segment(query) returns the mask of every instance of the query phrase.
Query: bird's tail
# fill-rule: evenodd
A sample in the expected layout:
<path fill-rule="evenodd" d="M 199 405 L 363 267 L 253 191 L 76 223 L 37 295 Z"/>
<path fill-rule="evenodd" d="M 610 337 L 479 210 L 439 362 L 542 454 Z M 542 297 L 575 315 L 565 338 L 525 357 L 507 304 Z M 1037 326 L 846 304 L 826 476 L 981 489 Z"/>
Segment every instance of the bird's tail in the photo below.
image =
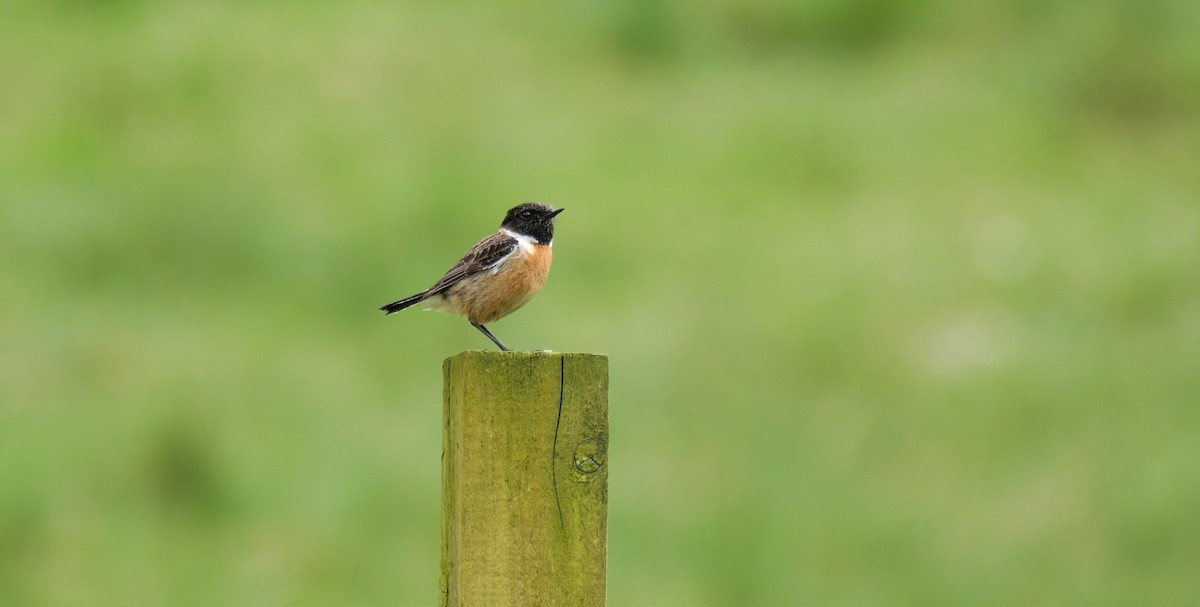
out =
<path fill-rule="evenodd" d="M 385 314 L 391 314 L 400 311 L 420 302 L 428 295 L 428 291 L 425 291 L 385 305 L 380 308 Z"/>

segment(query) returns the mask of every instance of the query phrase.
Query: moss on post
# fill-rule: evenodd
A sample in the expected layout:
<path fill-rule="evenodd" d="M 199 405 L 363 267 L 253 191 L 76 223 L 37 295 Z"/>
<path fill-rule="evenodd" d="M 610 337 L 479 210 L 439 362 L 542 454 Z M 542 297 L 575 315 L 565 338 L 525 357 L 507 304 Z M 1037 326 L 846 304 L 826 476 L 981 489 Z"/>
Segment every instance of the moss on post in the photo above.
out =
<path fill-rule="evenodd" d="M 604 355 L 568 353 L 470 351 L 455 355 L 444 362 L 444 418 L 441 589 L 442 607 L 589 607 L 605 605 L 607 541 L 608 360 Z"/>

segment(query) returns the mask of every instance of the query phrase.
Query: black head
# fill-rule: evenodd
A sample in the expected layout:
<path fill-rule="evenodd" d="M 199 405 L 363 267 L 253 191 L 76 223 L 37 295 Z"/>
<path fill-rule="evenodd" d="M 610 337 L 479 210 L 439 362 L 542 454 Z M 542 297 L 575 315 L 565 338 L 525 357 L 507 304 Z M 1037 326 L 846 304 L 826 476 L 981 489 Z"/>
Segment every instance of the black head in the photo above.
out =
<path fill-rule="evenodd" d="M 514 207 L 508 211 L 500 227 L 510 230 L 515 233 L 532 237 L 540 244 L 549 244 L 553 240 L 554 219 L 563 209 L 555 209 L 543 203 L 535 202 L 529 202 Z"/>

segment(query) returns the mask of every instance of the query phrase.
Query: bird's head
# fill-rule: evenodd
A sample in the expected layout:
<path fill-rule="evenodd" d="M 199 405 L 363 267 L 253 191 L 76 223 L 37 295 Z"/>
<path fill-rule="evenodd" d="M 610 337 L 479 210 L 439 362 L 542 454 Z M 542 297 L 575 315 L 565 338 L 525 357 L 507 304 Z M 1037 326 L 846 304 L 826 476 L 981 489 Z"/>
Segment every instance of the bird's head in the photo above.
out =
<path fill-rule="evenodd" d="M 500 226 L 517 234 L 533 237 L 539 244 L 550 244 L 553 238 L 554 224 L 554 218 L 564 210 L 562 208 L 556 209 L 546 204 L 538 202 L 527 202 L 514 207 L 508 211 Z"/>

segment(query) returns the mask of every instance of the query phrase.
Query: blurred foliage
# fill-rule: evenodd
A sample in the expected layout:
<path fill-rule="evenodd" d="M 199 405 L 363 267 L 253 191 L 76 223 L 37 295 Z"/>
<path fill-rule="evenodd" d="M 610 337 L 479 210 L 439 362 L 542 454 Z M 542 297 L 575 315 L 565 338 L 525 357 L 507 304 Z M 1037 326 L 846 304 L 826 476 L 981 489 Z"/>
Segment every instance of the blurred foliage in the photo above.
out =
<path fill-rule="evenodd" d="M 609 353 L 612 362 L 611 605 L 1196 605 L 1200 555 L 1200 63 L 1200 10 L 1194 2 L 713 0 L 518 2 L 507 8 L 465 2 L 168 2 L 66 0 L 6 3 L 0 10 L 0 568 L 0 605 L 432 605 L 437 585 L 441 359 L 459 350 L 490 345 L 462 320 L 414 312 L 384 319 L 374 308 L 427 285 L 517 202 L 537 198 L 562 207 L 553 279 L 537 301 L 492 328 L 513 347 Z"/>

